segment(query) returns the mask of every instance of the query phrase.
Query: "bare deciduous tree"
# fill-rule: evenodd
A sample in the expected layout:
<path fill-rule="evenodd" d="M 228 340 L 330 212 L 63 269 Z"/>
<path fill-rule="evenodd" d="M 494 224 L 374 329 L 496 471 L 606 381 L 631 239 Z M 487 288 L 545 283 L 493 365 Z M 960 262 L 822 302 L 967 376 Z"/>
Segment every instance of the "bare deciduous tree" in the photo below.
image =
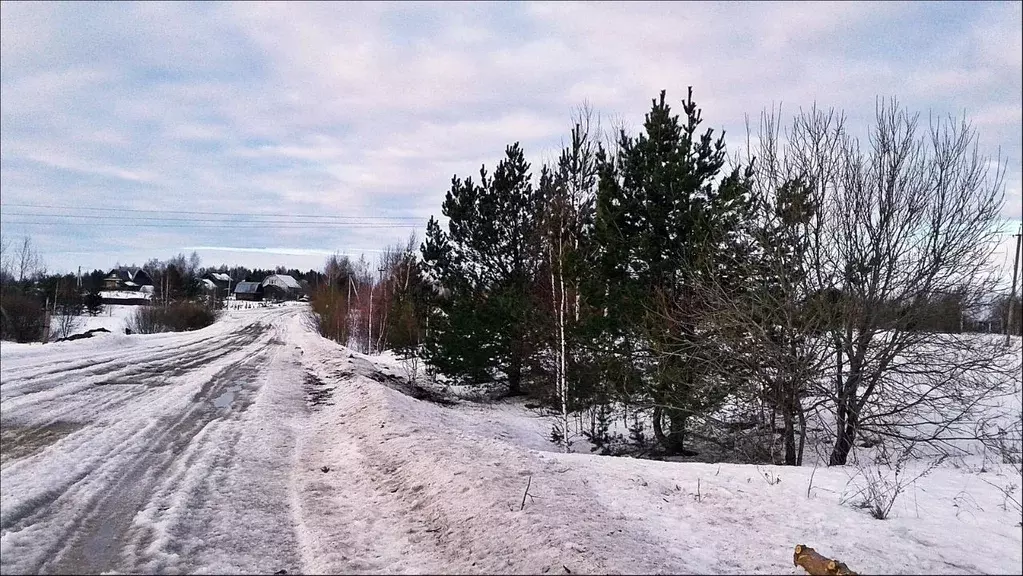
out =
<path fill-rule="evenodd" d="M 9 237 L 0 234 L 0 283 L 5 282 L 11 277 L 11 260 L 12 253 L 11 249 L 12 241 Z"/>
<path fill-rule="evenodd" d="M 820 393 L 828 398 L 835 428 L 829 464 L 844 464 L 860 433 L 947 450 L 957 441 L 977 439 L 973 424 L 983 402 L 997 393 L 1019 362 L 986 338 L 924 331 L 919 325 L 932 310 L 933 299 L 953 294 L 966 310 L 990 291 L 991 279 L 988 271 L 1003 194 L 1003 165 L 989 171 L 989 160 L 978 152 L 975 131 L 964 121 L 934 119 L 925 133 L 920 130 L 919 119 L 892 100 L 879 102 L 866 146 L 846 133 L 840 116 L 815 109 L 798 114 L 782 145 L 776 131 L 761 135 L 761 147 L 776 151 L 776 165 L 783 176 L 804 178 L 821 213 L 807 228 L 809 287 L 829 296 L 835 354 L 834 386 L 821 387 Z"/>
<path fill-rule="evenodd" d="M 21 283 L 30 278 L 35 274 L 42 272 L 42 261 L 38 253 L 34 248 L 30 237 L 25 236 L 20 244 L 14 249 L 13 260 L 13 267 L 17 281 Z"/>

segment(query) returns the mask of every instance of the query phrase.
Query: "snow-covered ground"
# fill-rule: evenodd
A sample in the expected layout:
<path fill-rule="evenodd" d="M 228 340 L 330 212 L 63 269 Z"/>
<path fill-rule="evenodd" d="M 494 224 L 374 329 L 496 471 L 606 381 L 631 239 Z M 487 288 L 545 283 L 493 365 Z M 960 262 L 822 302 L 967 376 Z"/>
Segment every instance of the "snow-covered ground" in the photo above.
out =
<path fill-rule="evenodd" d="M 151 300 L 153 296 L 152 290 L 126 291 L 105 290 L 98 293 L 102 298 L 112 300 Z"/>
<path fill-rule="evenodd" d="M 211 327 L 190 333 L 135 336 L 116 335 L 48 345 L 0 345 L 0 428 L 3 432 L 0 468 L 0 568 L 2 572 L 104 571 L 178 573 L 492 573 L 803 573 L 791 564 L 794 545 L 806 544 L 862 573 L 1022 573 L 1020 513 L 1007 504 L 1003 487 L 1019 501 L 1021 480 L 1016 470 L 990 462 L 984 468 L 943 466 L 913 481 L 897 501 L 889 520 L 876 520 L 856 505 L 864 481 L 854 468 L 798 468 L 660 462 L 580 453 L 562 454 L 549 440 L 551 422 L 518 403 L 438 405 L 404 395 L 387 375 L 402 376 L 401 364 L 391 357 L 365 357 L 317 336 L 301 304 L 233 309 Z"/>
<path fill-rule="evenodd" d="M 102 311 L 95 316 L 84 314 L 76 317 L 71 334 L 83 333 L 87 331 L 102 328 L 116 334 L 124 334 L 127 321 L 138 307 L 134 305 L 103 305 Z M 60 321 L 59 317 L 51 317 L 51 332 L 55 332 Z"/>
<path fill-rule="evenodd" d="M 986 470 L 941 467 L 917 479 L 900 495 L 888 520 L 877 520 L 856 504 L 866 483 L 856 468 L 786 467 L 662 462 L 576 453 L 563 455 L 548 439 L 551 423 L 518 404 L 440 406 L 413 399 L 361 376 L 330 380 L 329 370 L 360 373 L 360 360 L 373 361 L 357 354 L 346 362 L 342 349 L 310 340 L 302 344 L 308 362 L 312 350 L 327 373 L 320 375 L 328 386 L 337 385 L 335 404 L 314 415 L 325 442 L 320 461 L 339 467 L 355 453 L 376 470 L 378 480 L 393 488 L 435 533 L 435 541 L 462 550 L 463 563 L 449 563 L 444 572 L 564 572 L 683 573 L 803 573 L 792 565 L 793 546 L 802 543 L 842 560 L 861 573 L 1018 573 L 1022 572 L 1020 512 L 1009 504 L 999 486 L 1020 500 L 1020 477 L 1012 467 L 989 462 Z M 342 474 L 331 483 L 329 473 L 318 479 L 313 468 L 306 477 L 335 502 L 342 502 L 350 480 Z M 317 571 L 340 571 L 344 564 L 328 563 L 330 555 L 318 554 Z M 925 470 L 922 462 L 901 473 L 910 480 Z M 396 360 L 383 361 L 384 371 L 402 374 Z M 519 511 L 527 481 L 531 496 Z M 550 557 L 551 547 L 562 551 Z"/>

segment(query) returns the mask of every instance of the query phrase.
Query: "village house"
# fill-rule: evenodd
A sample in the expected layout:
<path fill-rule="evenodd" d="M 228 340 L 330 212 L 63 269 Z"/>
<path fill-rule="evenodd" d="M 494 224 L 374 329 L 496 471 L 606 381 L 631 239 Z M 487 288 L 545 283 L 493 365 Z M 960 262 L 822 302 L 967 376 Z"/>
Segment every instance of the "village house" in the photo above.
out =
<path fill-rule="evenodd" d="M 248 282 L 244 281 L 238 283 L 235 287 L 233 292 L 237 300 L 260 301 L 263 299 L 264 290 L 262 284 L 257 282 Z"/>
<path fill-rule="evenodd" d="M 113 291 L 139 291 L 146 286 L 152 287 L 155 284 L 149 274 L 143 269 L 136 267 L 121 267 L 112 269 L 103 282 L 103 286 L 104 290 Z"/>
<path fill-rule="evenodd" d="M 230 292 L 232 280 L 229 274 L 213 272 L 208 274 L 206 279 L 214 283 L 216 287 L 226 294 Z"/>
<path fill-rule="evenodd" d="M 294 277 L 284 274 L 273 274 L 265 278 L 262 283 L 265 297 L 275 300 L 293 300 L 298 298 L 302 292 L 302 287 Z"/>

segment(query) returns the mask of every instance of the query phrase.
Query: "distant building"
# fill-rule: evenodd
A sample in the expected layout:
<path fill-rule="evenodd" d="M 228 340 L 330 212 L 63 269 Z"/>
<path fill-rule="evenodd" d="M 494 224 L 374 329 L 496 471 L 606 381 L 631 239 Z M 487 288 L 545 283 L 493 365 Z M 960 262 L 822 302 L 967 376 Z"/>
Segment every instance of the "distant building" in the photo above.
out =
<path fill-rule="evenodd" d="M 154 283 L 148 273 L 142 269 L 137 267 L 120 267 L 111 270 L 107 277 L 103 280 L 103 289 L 109 291 L 126 291 L 131 292 L 138 291 L 144 286 L 153 286 Z"/>
<path fill-rule="evenodd" d="M 256 282 L 243 282 L 238 283 L 234 288 L 233 292 L 237 300 L 262 301 L 264 293 L 263 284 Z"/>
<path fill-rule="evenodd" d="M 277 300 L 291 300 L 296 299 L 302 294 L 302 287 L 292 276 L 284 274 L 273 274 L 265 278 L 261 284 L 263 288 L 265 297 Z"/>
<path fill-rule="evenodd" d="M 225 273 L 217 273 L 209 273 L 205 279 L 210 281 L 215 285 L 218 290 L 218 293 L 222 295 L 230 294 L 232 281 L 231 277 Z"/>
<path fill-rule="evenodd" d="M 229 284 L 231 283 L 231 278 L 228 274 L 224 273 L 214 273 L 216 272 L 207 274 L 207 279 L 213 282 L 217 287 L 225 290 L 229 288 Z"/>

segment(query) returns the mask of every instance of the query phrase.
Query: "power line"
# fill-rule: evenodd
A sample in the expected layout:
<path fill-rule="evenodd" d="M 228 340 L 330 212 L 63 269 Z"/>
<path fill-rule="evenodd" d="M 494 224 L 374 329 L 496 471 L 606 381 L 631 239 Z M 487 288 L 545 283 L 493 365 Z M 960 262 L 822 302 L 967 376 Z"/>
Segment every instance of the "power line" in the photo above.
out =
<path fill-rule="evenodd" d="M 14 212 L 6 212 L 3 216 L 62 218 L 139 221 L 178 222 L 242 223 L 264 224 L 283 223 L 306 224 L 322 224 L 329 225 L 334 223 L 329 221 L 319 220 L 298 220 L 294 219 L 272 220 L 251 220 L 247 222 L 240 222 L 235 220 L 195 218 L 180 218 L 157 216 L 123 216 L 84 214 L 57 214 Z M 423 220 L 409 217 L 402 218 L 341 216 L 329 218 L 343 218 L 347 221 L 337 221 L 341 224 L 350 223 L 357 223 L 361 220 L 392 220 L 396 223 L 410 223 L 414 220 L 419 222 Z"/>
<path fill-rule="evenodd" d="M 260 228 L 309 230 L 314 229 L 359 229 L 418 228 L 422 225 L 409 223 L 338 223 L 320 222 L 307 224 L 294 222 L 275 224 L 268 226 L 266 222 L 258 223 L 237 223 L 227 222 L 220 225 L 171 224 L 154 222 L 150 223 L 113 222 L 77 223 L 65 221 L 5 220 L 5 224 L 24 224 L 46 226 L 61 226 L 76 225 L 92 227 L 138 227 L 161 228 L 196 228 L 217 230 L 222 229 L 256 229 Z"/>
<path fill-rule="evenodd" d="M 422 218 L 407 216 L 352 216 L 321 214 L 284 214 L 262 213 L 226 212 L 154 209 L 139 209 L 104 207 L 92 207 L 60 205 L 10 203 L 0 204 L 0 208 L 14 207 L 23 208 L 78 210 L 85 210 L 111 212 L 153 213 L 234 216 L 297 218 L 351 218 L 374 219 L 420 220 Z M 373 210 L 379 211 L 382 209 L 374 207 Z"/>

